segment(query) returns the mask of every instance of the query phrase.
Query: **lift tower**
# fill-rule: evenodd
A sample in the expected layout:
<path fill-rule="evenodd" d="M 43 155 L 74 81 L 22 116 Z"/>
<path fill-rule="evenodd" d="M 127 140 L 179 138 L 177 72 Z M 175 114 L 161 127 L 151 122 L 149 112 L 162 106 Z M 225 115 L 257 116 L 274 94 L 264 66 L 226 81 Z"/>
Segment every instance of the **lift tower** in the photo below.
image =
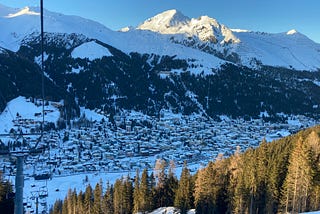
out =
<path fill-rule="evenodd" d="M 15 181 L 15 194 L 14 213 L 17 214 L 23 214 L 23 192 L 24 182 L 23 167 L 24 157 L 28 155 L 28 154 L 33 151 L 22 151 L 24 150 L 12 153 L 11 154 L 16 157 L 16 168 L 17 166 Z M 42 118 L 41 135 L 40 139 L 42 140 L 43 138 L 44 122 L 44 54 L 43 50 L 44 42 L 43 18 L 43 0 L 40 0 L 40 12 L 41 34 L 41 59 L 42 91 Z M 37 144 L 36 143 L 35 150 L 37 146 Z"/>

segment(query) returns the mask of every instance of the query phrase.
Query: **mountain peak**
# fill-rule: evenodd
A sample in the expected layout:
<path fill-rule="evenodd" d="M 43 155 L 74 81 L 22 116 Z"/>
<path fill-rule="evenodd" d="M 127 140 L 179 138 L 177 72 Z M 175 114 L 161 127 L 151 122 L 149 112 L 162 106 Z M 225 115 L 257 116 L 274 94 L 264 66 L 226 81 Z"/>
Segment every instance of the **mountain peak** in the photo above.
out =
<path fill-rule="evenodd" d="M 239 41 L 226 26 L 219 24 L 217 20 L 212 18 L 208 16 L 202 16 L 196 19 L 194 18 L 191 19 L 175 9 L 169 10 L 159 14 L 147 20 L 136 29 L 143 30 L 148 30 L 159 33 L 164 34 L 183 34 L 190 38 L 195 37 L 204 42 L 221 43 L 221 44 L 230 42 L 235 43 L 239 42 Z"/>
<path fill-rule="evenodd" d="M 148 19 L 142 24 L 138 27 L 138 29 L 145 30 L 149 30 L 162 33 L 167 33 L 168 28 L 176 27 L 180 27 L 187 24 L 190 20 L 190 18 L 184 15 L 180 12 L 178 10 L 172 9 L 173 10 L 168 10 L 161 13 L 153 17 Z"/>
<path fill-rule="evenodd" d="M 299 33 L 297 30 L 293 29 L 291 31 L 290 29 L 287 33 L 287 35 L 291 35 Z"/>

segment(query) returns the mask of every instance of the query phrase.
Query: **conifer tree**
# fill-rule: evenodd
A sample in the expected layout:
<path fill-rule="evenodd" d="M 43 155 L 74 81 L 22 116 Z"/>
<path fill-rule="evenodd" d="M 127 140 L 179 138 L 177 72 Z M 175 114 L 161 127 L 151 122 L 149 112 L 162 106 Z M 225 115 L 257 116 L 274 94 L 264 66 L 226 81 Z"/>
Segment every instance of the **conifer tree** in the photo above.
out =
<path fill-rule="evenodd" d="M 229 206 L 233 213 L 241 213 L 243 209 L 244 205 L 242 192 L 244 191 L 243 168 L 242 155 L 241 157 L 240 151 L 240 147 L 237 147 L 237 149 L 232 157 L 230 157 L 229 171 L 230 173 L 230 181 L 228 189 L 228 194 L 230 198 L 231 202 L 230 202 Z"/>
<path fill-rule="evenodd" d="M 170 166 L 168 171 L 168 175 L 165 184 L 165 190 L 166 199 L 165 206 L 172 206 L 174 205 L 175 193 L 178 187 L 178 180 L 174 173 L 175 169 L 175 164 L 171 159 L 170 164 Z"/>
<path fill-rule="evenodd" d="M 122 214 L 124 213 L 123 198 L 123 188 L 124 190 L 122 183 L 122 179 L 117 179 L 114 185 L 113 201 L 114 213 L 115 214 Z"/>
<path fill-rule="evenodd" d="M 82 191 L 80 189 L 80 191 L 77 198 L 77 212 L 78 214 L 83 213 L 85 213 L 84 204 L 84 195 Z"/>
<path fill-rule="evenodd" d="M 134 182 L 134 186 L 133 199 L 133 212 L 136 213 L 140 211 L 141 211 L 141 202 L 142 204 L 141 200 L 143 196 L 141 198 L 140 194 L 141 196 L 140 189 L 140 180 L 139 169 L 138 171 L 137 169 L 135 178 Z"/>
<path fill-rule="evenodd" d="M 148 172 L 147 169 L 144 169 L 141 177 L 140 190 L 139 195 L 141 203 L 141 212 L 143 212 L 143 213 L 151 210 L 152 201 L 150 188 Z"/>
<path fill-rule="evenodd" d="M 93 210 L 93 214 L 102 214 L 102 187 L 101 182 L 99 183 L 97 183 L 94 190 L 94 197 Z"/>
<path fill-rule="evenodd" d="M 155 167 L 155 176 L 156 180 L 155 197 L 155 203 L 156 207 L 164 207 L 166 204 L 166 184 L 167 176 L 165 172 L 165 168 L 166 162 L 163 160 L 158 159 L 156 162 Z"/>
<path fill-rule="evenodd" d="M 94 213 L 93 212 L 93 191 L 91 185 L 89 184 L 86 188 L 84 195 L 84 198 L 83 205 L 85 213 L 90 214 Z"/>
<path fill-rule="evenodd" d="M 191 200 L 192 192 L 192 190 L 191 177 L 189 169 L 187 168 L 187 164 L 188 163 L 184 162 L 184 166 L 182 171 L 181 174 L 180 179 L 177 190 L 175 196 L 174 206 L 179 208 L 181 212 L 181 214 L 186 214 L 189 209 L 191 209 L 192 198 Z"/>
<path fill-rule="evenodd" d="M 67 199 L 68 213 L 75 213 L 76 203 L 76 196 L 75 198 L 76 193 L 77 192 L 75 192 L 70 189 L 68 191 Z"/>
<path fill-rule="evenodd" d="M 113 214 L 114 212 L 113 195 L 114 191 L 113 186 L 108 183 L 110 182 L 107 182 L 107 186 L 105 194 L 103 199 L 102 210 L 104 214 Z"/>
<path fill-rule="evenodd" d="M 59 199 L 57 200 L 56 200 L 52 209 L 50 212 L 52 214 L 62 214 L 62 211 L 63 201 Z"/>
<path fill-rule="evenodd" d="M 284 185 L 283 200 L 282 200 L 285 207 L 285 212 L 302 212 L 306 210 L 307 206 L 307 200 L 309 196 L 312 183 L 313 169 L 312 171 L 310 153 L 306 146 L 303 142 L 302 138 L 300 137 L 291 155 L 289 163 L 287 176 Z"/>
<path fill-rule="evenodd" d="M 114 186 L 114 198 L 113 202 L 114 206 L 114 213 L 117 214 L 127 214 L 132 212 L 133 206 L 133 190 L 132 183 L 129 179 L 129 177 L 125 178 L 117 179 Z"/>
<path fill-rule="evenodd" d="M 14 198 L 12 197 L 9 196 L 12 195 L 13 195 L 13 190 L 11 185 L 10 182 L 4 180 L 2 176 L 2 172 L 0 170 L 0 210 L 4 212 L 11 213 L 15 212 L 14 211 Z"/>
<path fill-rule="evenodd" d="M 63 202 L 62 209 L 62 214 L 68 214 L 68 203 L 67 196 L 66 196 Z"/>
<path fill-rule="evenodd" d="M 211 214 L 209 213 L 214 213 L 214 204 L 212 192 L 213 182 L 212 178 L 213 174 L 213 166 L 212 168 L 213 163 L 211 161 L 206 168 L 198 170 L 197 177 L 195 184 L 195 188 L 194 192 L 195 202 L 196 213 L 199 213 L 204 214 L 206 213 Z"/>
<path fill-rule="evenodd" d="M 124 196 L 123 194 L 124 213 L 127 214 L 132 213 L 133 205 L 133 186 L 129 176 L 126 176 L 128 177 L 124 180 L 123 185 L 124 190 L 123 192 Z"/>
<path fill-rule="evenodd" d="M 150 197 L 150 201 L 149 208 L 151 210 L 156 208 L 156 182 L 155 177 L 153 172 L 151 172 L 150 176 L 148 178 L 148 187 L 150 196 L 148 197 Z"/>

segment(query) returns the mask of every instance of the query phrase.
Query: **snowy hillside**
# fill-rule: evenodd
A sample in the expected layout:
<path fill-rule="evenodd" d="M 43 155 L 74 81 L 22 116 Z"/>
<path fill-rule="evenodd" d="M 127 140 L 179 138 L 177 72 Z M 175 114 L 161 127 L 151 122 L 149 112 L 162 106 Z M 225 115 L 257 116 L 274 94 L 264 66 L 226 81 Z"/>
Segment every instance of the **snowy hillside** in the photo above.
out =
<path fill-rule="evenodd" d="M 228 60 L 228 56 L 239 56 L 233 59 L 234 62 L 248 66 L 253 67 L 260 63 L 271 66 L 293 68 L 299 70 L 317 70 L 320 66 L 320 45 L 314 42 L 302 34 L 292 29 L 286 33 L 281 33 L 273 34 L 252 32 L 245 30 L 232 30 L 214 19 L 207 16 L 202 16 L 196 19 L 191 19 L 186 17 L 176 10 L 169 10 L 155 16 L 147 20 L 136 29 L 147 30 L 166 35 L 170 35 L 173 42 L 177 43 L 211 53 L 224 59 Z"/>
<path fill-rule="evenodd" d="M 32 102 L 31 100 L 25 97 L 20 96 L 8 102 L 7 106 L 3 112 L 0 112 L 0 133 L 5 134 L 9 133 L 11 128 L 21 128 L 24 134 L 30 132 L 30 128 L 34 128 L 34 126 L 39 125 L 42 120 L 42 100 L 36 100 Z M 48 101 L 44 108 L 45 114 L 45 123 L 51 122 L 56 124 L 60 117 L 60 113 L 59 108 L 64 104 L 61 102 L 54 102 Z M 99 121 L 104 118 L 106 121 L 106 117 L 92 111 L 81 106 L 80 110 L 80 114 L 84 116 L 91 121 Z M 24 122 L 29 123 L 31 126 L 21 125 Z"/>
<path fill-rule="evenodd" d="M 203 16 L 191 19 L 176 10 L 169 10 L 155 16 L 147 20 L 135 29 L 133 28 L 127 28 L 119 32 L 113 31 L 99 23 L 90 20 L 75 16 L 69 16 L 44 10 L 44 28 L 45 32 L 56 33 L 71 33 L 80 34 L 92 39 L 96 39 L 114 47 L 126 53 L 136 52 L 141 53 L 175 56 L 180 59 L 191 59 L 196 61 L 195 64 L 202 65 L 204 70 L 211 70 L 211 68 L 216 68 L 227 61 L 256 68 L 260 63 L 272 66 L 280 66 L 302 70 L 317 70 L 320 66 L 320 45 L 312 41 L 302 34 L 292 31 L 288 33 L 271 34 L 240 31 L 233 31 L 216 20 L 207 16 Z M 0 35 L 0 47 L 6 48 L 15 52 L 18 51 L 22 41 L 33 33 L 38 33 L 40 28 L 39 8 L 31 8 L 27 7 L 20 9 L 15 9 L 0 5 L 0 28 L 3 29 Z"/>
<path fill-rule="evenodd" d="M 10 129 L 13 128 L 19 124 L 19 119 L 36 121 L 35 123 L 42 121 L 42 106 L 41 101 L 37 101 L 36 104 L 31 102 L 30 100 L 20 96 L 14 99 L 9 102 L 6 108 L 0 115 L 0 133 L 9 133 Z M 53 103 L 52 101 L 51 105 L 45 106 L 45 116 L 46 122 L 51 122 L 55 123 L 61 115 L 56 107 L 60 104 L 58 103 Z M 30 127 L 20 127 L 24 133 Z"/>
<path fill-rule="evenodd" d="M 87 58 L 92 61 L 92 60 L 99 59 L 105 56 L 107 57 L 112 55 L 108 49 L 92 41 L 93 42 L 88 42 L 81 45 L 73 50 L 71 54 L 73 58 L 80 58 L 82 59 Z"/>
<path fill-rule="evenodd" d="M 299 70 L 315 70 L 320 68 L 320 45 L 314 42 L 304 35 L 294 30 L 289 31 L 284 33 L 270 34 L 266 33 L 248 32 L 243 31 L 233 33 L 242 41 L 235 47 L 235 51 L 241 56 L 241 60 L 243 64 L 248 65 L 253 58 L 255 58 L 264 64 L 269 65 L 287 67 Z"/>
<path fill-rule="evenodd" d="M 39 8 L 32 8 L 26 7 L 22 9 L 14 9 L 10 8 L 0 5 L 0 28 L 3 29 L 0 35 L 0 46 L 8 49 L 14 51 L 18 50 L 23 39 L 25 37 L 32 33 L 40 31 L 40 19 Z M 83 34 L 89 37 L 100 39 L 106 39 L 106 35 L 114 33 L 104 26 L 96 22 L 90 20 L 75 16 L 68 16 L 61 14 L 56 13 L 45 10 L 44 13 L 44 28 L 45 32 L 62 33 L 74 33 Z"/>

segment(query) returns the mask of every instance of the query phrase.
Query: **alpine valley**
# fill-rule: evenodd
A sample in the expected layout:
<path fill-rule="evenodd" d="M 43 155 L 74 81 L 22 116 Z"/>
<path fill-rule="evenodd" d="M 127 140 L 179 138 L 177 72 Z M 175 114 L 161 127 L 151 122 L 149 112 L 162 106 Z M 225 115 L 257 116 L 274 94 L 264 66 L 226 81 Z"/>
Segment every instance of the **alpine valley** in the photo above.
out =
<path fill-rule="evenodd" d="M 219 196 L 214 199 L 221 203 L 245 200 L 238 206 L 259 212 L 275 213 L 284 193 L 282 188 L 287 172 L 297 175 L 298 168 L 290 168 L 296 155 L 298 161 L 305 160 L 303 142 L 311 148 L 312 159 L 305 165 L 319 172 L 319 127 L 298 133 L 295 137 L 284 138 L 283 144 L 266 143 L 295 133 L 301 129 L 319 124 L 320 112 L 320 45 L 296 30 L 279 33 L 254 32 L 240 29 L 231 29 L 210 17 L 189 18 L 176 10 L 169 10 L 150 18 L 135 27 L 126 27 L 118 31 L 111 30 L 97 22 L 79 17 L 44 10 L 44 44 L 42 53 L 40 31 L 40 9 L 29 7 L 20 9 L 10 8 L 0 4 L 0 163 L 0 179 L 16 174 L 15 160 L 7 154 L 20 148 L 30 151 L 35 146 L 39 153 L 26 156 L 24 163 L 26 210 L 32 214 L 37 207 L 33 192 L 43 193 L 40 204 L 45 213 L 58 200 L 63 200 L 69 188 L 84 192 L 85 186 L 94 185 L 106 179 L 112 183 L 117 183 L 116 178 L 129 176 L 137 170 L 150 169 L 157 163 L 163 167 L 171 161 L 176 163 L 178 172 L 185 171 L 183 165 L 186 160 L 193 174 L 200 168 L 199 175 L 206 179 L 213 175 L 218 175 L 213 182 L 207 182 L 214 187 L 227 187 L 226 183 L 230 181 L 232 188 L 216 189 Z M 319 209 L 319 179 L 316 175 L 313 180 L 301 173 L 306 186 L 311 189 L 312 184 L 318 185 L 316 191 L 311 193 L 301 187 L 301 199 L 314 198 L 314 210 Z M 264 177 L 258 177 L 257 181 L 264 180 L 274 182 L 252 187 L 247 185 L 260 173 L 265 173 Z M 232 169 L 225 174 L 214 174 L 211 166 L 217 166 L 222 169 Z M 221 161 L 206 168 L 202 168 L 216 157 Z M 155 208 L 172 205 L 172 194 L 169 203 L 156 204 Z M 251 168 L 260 172 L 241 177 L 242 172 L 254 173 Z M 234 194 L 226 200 L 223 195 L 232 190 Z M 40 142 L 38 136 L 42 127 L 45 134 Z M 251 155 L 259 151 L 259 162 Z M 231 179 L 243 179 L 236 185 Z M 240 158 L 239 151 L 249 154 Z M 166 212 L 168 208 L 160 208 L 159 213 Z M 262 150 L 249 149 L 261 145 Z M 45 101 L 41 100 L 43 85 Z M 220 160 L 235 153 L 231 159 Z M 208 195 L 208 202 L 215 197 Z M 250 194 L 255 189 L 258 195 Z M 294 186 L 283 186 L 289 190 Z M 211 205 L 201 206 L 209 209 Z M 46 106 L 41 110 L 42 102 Z M 210 213 L 203 209 L 201 213 Z M 45 117 L 45 124 L 40 122 Z"/>

